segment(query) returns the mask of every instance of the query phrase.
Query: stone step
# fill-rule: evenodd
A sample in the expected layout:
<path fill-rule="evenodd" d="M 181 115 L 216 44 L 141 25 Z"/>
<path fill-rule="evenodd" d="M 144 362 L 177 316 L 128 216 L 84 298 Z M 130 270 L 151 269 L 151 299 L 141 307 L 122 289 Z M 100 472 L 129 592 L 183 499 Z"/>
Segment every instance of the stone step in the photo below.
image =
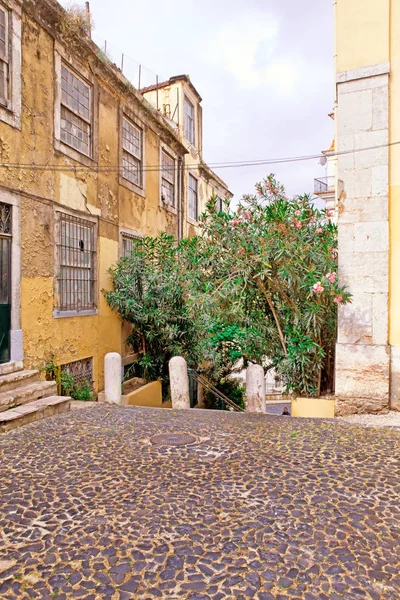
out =
<path fill-rule="evenodd" d="M 21 370 L 19 371 L 10 373 L 0 376 L 0 393 L 2 393 L 16 388 L 26 384 L 30 384 L 35 382 L 39 380 L 40 376 L 40 372 L 37 370 Z"/>
<path fill-rule="evenodd" d="M 29 403 L 0 413 L 0 433 L 6 432 L 19 427 L 51 416 L 69 411 L 70 407 L 71 398 L 60 396 L 50 396 Z"/>
<path fill-rule="evenodd" d="M 0 376 L 19 371 L 23 370 L 23 362 L 17 362 L 13 361 L 6 363 L 0 364 Z"/>
<path fill-rule="evenodd" d="M 30 384 L 24 385 L 6 392 L 0 393 L 0 413 L 13 407 L 23 405 L 33 401 L 45 397 L 57 395 L 57 383 L 53 381 L 39 381 Z"/>

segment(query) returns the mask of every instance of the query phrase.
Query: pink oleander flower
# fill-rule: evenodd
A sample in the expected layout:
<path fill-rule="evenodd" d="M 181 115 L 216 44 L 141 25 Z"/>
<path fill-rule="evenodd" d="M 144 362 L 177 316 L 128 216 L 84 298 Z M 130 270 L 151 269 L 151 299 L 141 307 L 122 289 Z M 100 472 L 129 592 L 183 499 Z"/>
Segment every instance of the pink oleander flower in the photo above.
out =
<path fill-rule="evenodd" d="M 240 220 L 238 219 L 233 219 L 231 223 L 232 223 L 233 226 L 238 226 L 236 225 L 240 224 Z"/>
<path fill-rule="evenodd" d="M 332 248 L 330 249 L 332 256 L 334 256 L 338 254 L 338 250 L 336 248 Z"/>
<path fill-rule="evenodd" d="M 302 225 L 300 221 L 297 221 L 296 223 L 296 227 L 297 229 L 301 229 L 302 227 Z"/>
<path fill-rule="evenodd" d="M 292 222 L 290 225 L 291 228 L 294 228 L 295 226 L 294 222 L 293 224 Z"/>
<path fill-rule="evenodd" d="M 323 229 L 321 228 L 317 228 L 316 231 L 317 234 L 321 234 L 323 231 Z"/>
<path fill-rule="evenodd" d="M 334 303 L 338 304 L 342 303 L 343 299 L 342 296 L 338 295 L 340 296 L 335 297 L 334 302 Z"/>
<path fill-rule="evenodd" d="M 329 281 L 333 284 L 336 280 L 336 273 L 327 273 L 326 277 L 327 277 Z"/>
<path fill-rule="evenodd" d="M 296 216 L 300 216 L 301 213 L 300 210 L 296 210 L 295 213 Z"/>
<path fill-rule="evenodd" d="M 319 294 L 323 292 L 325 288 L 321 285 L 321 282 L 318 282 L 314 284 L 312 288 L 314 292 Z"/>
<path fill-rule="evenodd" d="M 312 216 L 310 220 L 311 222 L 315 223 L 316 221 L 316 217 L 314 216 Z"/>
<path fill-rule="evenodd" d="M 237 252 L 238 255 L 243 255 L 245 252 L 244 248 L 240 248 Z"/>

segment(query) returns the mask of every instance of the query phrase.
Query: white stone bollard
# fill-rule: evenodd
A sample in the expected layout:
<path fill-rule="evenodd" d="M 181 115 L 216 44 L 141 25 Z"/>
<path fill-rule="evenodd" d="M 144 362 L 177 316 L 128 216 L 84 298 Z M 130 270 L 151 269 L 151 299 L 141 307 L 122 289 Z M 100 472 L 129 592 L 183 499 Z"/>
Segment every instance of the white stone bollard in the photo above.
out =
<path fill-rule="evenodd" d="M 253 412 L 266 413 L 266 401 L 265 397 L 266 391 L 264 371 L 261 365 L 254 364 L 250 364 L 246 371 L 246 412 Z"/>
<path fill-rule="evenodd" d="M 175 409 L 190 409 L 190 404 L 189 381 L 186 360 L 182 357 L 173 357 L 169 363 L 170 387 L 171 392 L 172 408 Z"/>
<path fill-rule="evenodd" d="M 106 354 L 104 361 L 105 391 L 105 402 L 120 404 L 121 402 L 121 375 L 122 363 L 121 354 L 114 352 Z"/>

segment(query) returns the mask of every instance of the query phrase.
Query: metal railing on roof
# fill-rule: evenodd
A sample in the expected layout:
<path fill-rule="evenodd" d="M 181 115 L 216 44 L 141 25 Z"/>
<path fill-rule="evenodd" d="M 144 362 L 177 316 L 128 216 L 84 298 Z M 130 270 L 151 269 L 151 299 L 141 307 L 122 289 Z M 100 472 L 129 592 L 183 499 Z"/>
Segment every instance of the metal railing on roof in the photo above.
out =
<path fill-rule="evenodd" d="M 329 192 L 335 192 L 335 176 L 328 176 L 326 177 L 318 178 L 314 179 L 314 194 L 321 194 Z"/>

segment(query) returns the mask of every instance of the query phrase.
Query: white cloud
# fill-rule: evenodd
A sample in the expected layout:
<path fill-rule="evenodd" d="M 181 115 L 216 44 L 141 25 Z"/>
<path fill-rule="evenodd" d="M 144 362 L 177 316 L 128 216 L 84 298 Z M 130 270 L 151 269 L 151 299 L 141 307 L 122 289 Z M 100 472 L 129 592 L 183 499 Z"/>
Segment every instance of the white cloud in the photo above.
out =
<path fill-rule="evenodd" d="M 292 93 L 299 78 L 299 66 L 300 58 L 296 55 L 279 52 L 280 30 L 280 22 L 276 16 L 262 12 L 243 14 L 224 24 L 207 48 L 207 54 L 209 61 L 213 64 L 217 64 L 233 75 L 242 88 L 255 88 L 267 85 L 273 87 L 276 92 L 286 95 Z"/>

